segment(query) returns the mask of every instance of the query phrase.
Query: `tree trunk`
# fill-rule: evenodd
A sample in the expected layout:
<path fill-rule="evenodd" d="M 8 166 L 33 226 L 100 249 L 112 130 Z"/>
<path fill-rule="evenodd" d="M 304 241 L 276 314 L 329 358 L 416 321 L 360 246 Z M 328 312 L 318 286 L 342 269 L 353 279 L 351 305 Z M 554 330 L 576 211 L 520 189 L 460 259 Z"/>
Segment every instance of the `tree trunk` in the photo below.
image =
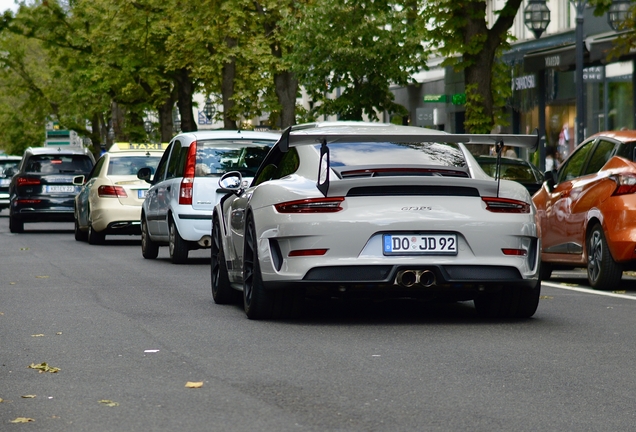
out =
<path fill-rule="evenodd" d="M 185 132 L 197 131 L 198 129 L 193 113 L 192 97 L 194 92 L 194 85 L 187 69 L 183 68 L 178 73 L 176 77 L 178 93 L 178 98 L 177 103 L 181 118 L 181 130 Z"/>
<path fill-rule="evenodd" d="M 223 105 L 223 116 L 224 128 L 232 130 L 238 127 L 235 115 L 233 113 L 233 109 L 235 105 L 235 101 L 233 100 L 234 92 L 234 83 L 236 75 L 236 59 L 232 55 L 224 65 L 222 71 L 222 82 L 221 86 Z M 227 47 L 231 49 L 237 46 L 237 39 L 227 37 L 226 40 Z"/>
<path fill-rule="evenodd" d="M 125 142 L 129 141 L 128 137 L 125 132 L 125 117 L 124 112 L 116 101 L 111 101 L 111 114 L 112 126 L 114 134 L 114 141 L 108 142 L 108 146 L 115 142 Z"/>
<path fill-rule="evenodd" d="M 166 143 L 170 141 L 174 134 L 174 127 L 173 114 L 174 104 L 176 93 L 173 91 L 163 104 L 158 107 L 160 131 L 160 140 L 162 143 Z"/>
<path fill-rule="evenodd" d="M 96 158 L 100 156 L 102 150 L 101 127 L 100 116 L 96 113 L 91 116 L 91 132 L 89 136 L 91 140 L 92 146 L 91 152 L 93 153 Z"/>
<path fill-rule="evenodd" d="M 280 118 L 281 124 L 281 128 L 285 129 L 290 126 L 296 124 L 295 117 L 296 99 L 298 88 L 298 81 L 295 75 L 288 71 L 284 71 L 275 75 L 274 78 L 276 94 L 281 105 L 281 114 Z"/>

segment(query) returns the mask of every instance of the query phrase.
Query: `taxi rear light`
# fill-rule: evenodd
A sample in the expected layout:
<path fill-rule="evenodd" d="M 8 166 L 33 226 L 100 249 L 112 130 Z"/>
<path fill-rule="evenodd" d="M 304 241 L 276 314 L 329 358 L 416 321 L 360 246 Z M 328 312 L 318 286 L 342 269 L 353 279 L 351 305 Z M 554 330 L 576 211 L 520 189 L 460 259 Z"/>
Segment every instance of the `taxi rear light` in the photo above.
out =
<path fill-rule="evenodd" d="M 320 198 L 306 199 L 286 202 L 275 205 L 276 211 L 280 213 L 328 213 L 337 212 L 343 210 L 341 203 L 346 199 L 343 197 L 324 197 Z"/>
<path fill-rule="evenodd" d="M 482 201 L 486 204 L 486 210 L 493 212 L 500 213 L 530 213 L 530 206 L 527 202 L 512 199 L 496 197 L 482 197 Z"/>
<path fill-rule="evenodd" d="M 112 197 L 113 198 L 126 198 L 127 194 L 124 188 L 120 186 L 103 185 L 98 187 L 98 196 L 104 198 Z"/>
<path fill-rule="evenodd" d="M 32 186 L 39 185 L 41 184 L 41 180 L 39 178 L 27 177 L 18 177 L 17 180 L 17 186 Z"/>
<path fill-rule="evenodd" d="M 636 176 L 623 174 L 621 175 L 617 175 L 610 177 L 615 181 L 617 186 L 613 193 L 613 196 L 623 195 L 636 193 Z"/>

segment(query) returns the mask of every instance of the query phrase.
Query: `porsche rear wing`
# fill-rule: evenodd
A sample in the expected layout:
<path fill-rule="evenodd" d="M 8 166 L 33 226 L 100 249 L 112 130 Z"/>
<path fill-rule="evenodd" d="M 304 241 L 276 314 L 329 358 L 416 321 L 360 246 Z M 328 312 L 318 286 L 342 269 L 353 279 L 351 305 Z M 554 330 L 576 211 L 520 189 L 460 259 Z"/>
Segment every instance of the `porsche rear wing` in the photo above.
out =
<path fill-rule="evenodd" d="M 499 134 L 463 134 L 431 133 L 430 129 L 396 126 L 388 128 L 370 125 L 364 126 L 355 123 L 340 125 L 321 125 L 313 123 L 289 127 L 283 133 L 279 141 L 279 149 L 283 152 L 287 152 L 291 146 L 320 144 L 320 163 L 316 187 L 323 195 L 327 197 L 330 182 L 329 177 L 330 169 L 329 144 L 344 142 L 349 143 L 362 143 L 394 141 L 392 142 L 409 143 L 435 142 L 492 145 L 496 147 L 497 159 L 496 181 L 500 182 L 499 169 L 502 146 L 526 148 L 533 152 L 537 150 L 540 139 L 537 128 L 535 134 L 529 135 Z M 499 191 L 499 182 L 497 188 L 497 196 Z"/>

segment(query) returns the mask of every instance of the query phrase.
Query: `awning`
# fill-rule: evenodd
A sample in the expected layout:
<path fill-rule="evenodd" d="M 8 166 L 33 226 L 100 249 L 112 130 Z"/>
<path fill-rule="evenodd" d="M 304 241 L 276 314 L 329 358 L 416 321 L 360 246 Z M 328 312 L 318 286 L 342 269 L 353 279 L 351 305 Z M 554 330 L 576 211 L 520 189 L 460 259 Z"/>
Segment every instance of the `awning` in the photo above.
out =
<path fill-rule="evenodd" d="M 556 47 L 529 52 L 524 57 L 524 72 L 536 72 L 548 69 L 552 69 L 567 70 L 575 67 L 576 61 L 576 43 L 571 43 Z M 588 54 L 584 49 L 584 63 L 586 63 L 588 58 Z"/>
<path fill-rule="evenodd" d="M 609 54 L 616 45 L 615 44 L 619 36 L 628 32 L 617 33 L 615 32 L 611 32 L 593 36 L 586 39 L 585 43 L 590 53 L 590 62 L 600 62 L 605 64 L 611 62 L 608 58 Z M 636 55 L 636 50 L 632 48 L 628 53 L 611 59 L 611 61 L 615 61 Z"/>

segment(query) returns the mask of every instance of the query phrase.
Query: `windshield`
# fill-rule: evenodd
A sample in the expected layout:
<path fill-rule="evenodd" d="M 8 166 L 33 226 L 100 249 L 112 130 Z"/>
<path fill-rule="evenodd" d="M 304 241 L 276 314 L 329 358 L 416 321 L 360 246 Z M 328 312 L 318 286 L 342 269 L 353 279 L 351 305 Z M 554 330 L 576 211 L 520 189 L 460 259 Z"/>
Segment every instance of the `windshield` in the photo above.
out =
<path fill-rule="evenodd" d="M 254 141 L 208 140 L 208 141 L 197 141 L 196 168 L 196 176 L 220 176 L 225 173 L 231 171 L 239 171 L 244 175 L 249 176 L 253 176 L 271 147 L 276 141 Z"/>
<path fill-rule="evenodd" d="M 161 155 L 140 155 L 138 156 L 111 156 L 109 163 L 107 175 L 112 175 L 116 176 L 123 175 L 129 175 L 136 176 L 140 168 L 150 168 L 153 175 L 161 158 Z"/>
<path fill-rule="evenodd" d="M 466 167 L 466 161 L 463 153 L 457 144 L 428 142 L 414 143 L 386 142 L 371 142 L 367 143 L 329 143 L 330 155 L 330 163 L 332 167 L 345 166 L 392 165 L 419 165 L 461 168 Z M 315 146 L 319 149 L 320 145 Z"/>
<path fill-rule="evenodd" d="M 88 156 L 80 155 L 34 155 L 29 158 L 25 171 L 28 173 L 55 174 L 62 173 L 87 173 L 91 171 L 93 164 L 92 160 Z"/>

